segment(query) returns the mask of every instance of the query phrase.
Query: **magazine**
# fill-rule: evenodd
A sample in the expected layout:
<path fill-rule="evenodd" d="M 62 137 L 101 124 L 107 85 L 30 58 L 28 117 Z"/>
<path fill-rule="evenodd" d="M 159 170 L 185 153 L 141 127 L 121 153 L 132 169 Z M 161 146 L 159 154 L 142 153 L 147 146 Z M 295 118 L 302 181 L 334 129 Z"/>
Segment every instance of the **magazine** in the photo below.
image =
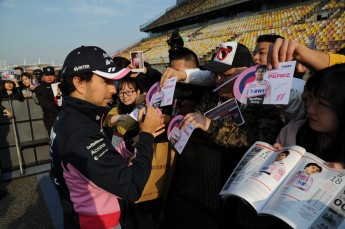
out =
<path fill-rule="evenodd" d="M 267 143 L 258 141 L 245 154 L 225 184 L 220 193 L 223 199 L 233 196 L 240 197 L 250 204 L 259 214 L 267 214 L 272 215 L 281 219 L 294 228 L 345 228 L 345 183 L 344 179 L 345 169 L 333 169 L 326 166 L 324 161 L 316 156 L 307 152 L 304 148 L 297 146 L 292 146 L 277 150 Z"/>
<path fill-rule="evenodd" d="M 178 115 L 171 120 L 168 127 L 167 132 L 168 138 L 169 140 L 173 145 L 177 152 L 181 154 L 191 135 L 195 127 L 194 125 L 190 123 L 184 128 L 180 128 L 181 123 L 184 117 L 185 116 L 179 115 Z"/>

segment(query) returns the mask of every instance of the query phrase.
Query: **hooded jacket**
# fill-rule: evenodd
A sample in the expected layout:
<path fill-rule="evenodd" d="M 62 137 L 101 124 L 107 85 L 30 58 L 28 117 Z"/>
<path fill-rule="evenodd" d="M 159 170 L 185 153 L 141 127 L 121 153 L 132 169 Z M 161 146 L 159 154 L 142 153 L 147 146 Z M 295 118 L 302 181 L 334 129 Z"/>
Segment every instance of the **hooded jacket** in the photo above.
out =
<path fill-rule="evenodd" d="M 136 157 L 132 160 L 132 164 L 129 166 L 120 153 L 112 146 L 111 142 L 104 133 L 102 127 L 103 117 L 108 108 L 99 107 L 80 99 L 69 97 L 64 97 L 62 108 L 54 124 L 51 137 L 52 178 L 59 192 L 61 202 L 64 212 L 64 220 L 65 228 L 112 228 L 119 225 L 120 215 L 120 209 L 118 198 L 121 198 L 133 202 L 139 199 L 150 174 L 153 154 L 153 135 L 142 131 L 139 135 L 139 142 L 135 145 L 137 152 Z"/>

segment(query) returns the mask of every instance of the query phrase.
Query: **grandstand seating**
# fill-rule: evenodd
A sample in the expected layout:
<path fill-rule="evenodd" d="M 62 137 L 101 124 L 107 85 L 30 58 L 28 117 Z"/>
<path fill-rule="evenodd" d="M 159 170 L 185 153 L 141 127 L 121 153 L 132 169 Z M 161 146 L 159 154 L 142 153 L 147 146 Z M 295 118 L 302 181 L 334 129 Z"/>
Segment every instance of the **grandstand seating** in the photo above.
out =
<path fill-rule="evenodd" d="M 214 24 L 210 24 L 180 31 L 180 35 L 185 39 L 185 46 L 195 51 L 199 58 L 203 61 L 207 60 L 220 42 L 230 41 L 237 41 L 242 43 L 253 51 L 257 37 L 262 34 L 278 34 L 286 38 L 294 39 L 305 45 L 309 45 L 313 37 L 316 36 L 316 49 L 323 51 L 334 51 L 344 46 L 345 36 L 344 22 L 345 10 L 345 3 L 337 0 L 332 0 L 326 3 L 318 2 L 309 3 L 301 5 L 263 12 L 248 16 L 239 17 Z M 114 55 L 129 57 L 129 51 L 142 50 L 145 54 L 145 60 L 152 64 L 160 64 L 168 62 L 168 46 L 167 41 L 170 34 L 146 39 L 139 42 Z M 230 1 L 225 1 L 204 0 L 200 7 L 197 3 L 190 7 L 192 1 L 183 4 L 172 9 L 159 19 L 163 21 L 168 17 L 173 18 L 178 14 L 182 18 L 188 12 L 197 12 L 201 9 L 205 11 L 205 7 L 212 7 L 223 4 Z M 327 10 L 329 16 L 321 20 L 317 20 L 319 15 Z M 185 7 L 184 15 L 181 10 L 181 7 Z"/>

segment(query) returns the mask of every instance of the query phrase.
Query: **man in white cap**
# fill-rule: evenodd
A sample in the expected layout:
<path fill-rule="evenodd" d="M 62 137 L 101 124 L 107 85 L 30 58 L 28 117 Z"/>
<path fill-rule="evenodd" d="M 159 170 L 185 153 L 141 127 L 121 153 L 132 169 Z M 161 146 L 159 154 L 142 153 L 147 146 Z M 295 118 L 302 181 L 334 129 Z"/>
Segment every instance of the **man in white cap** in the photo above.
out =
<path fill-rule="evenodd" d="M 61 110 L 55 122 L 51 133 L 52 177 L 59 192 L 64 214 L 64 228 L 121 228 L 120 219 L 121 212 L 119 199 L 133 202 L 139 199 L 150 174 L 153 154 L 153 135 L 161 121 L 159 114 L 153 107 L 147 106 L 139 111 L 138 117 L 140 130 L 139 139 L 135 146 L 136 156 L 129 167 L 121 154 L 128 153 L 125 148 L 114 148 L 102 128 L 103 119 L 108 110 L 107 105 L 116 91 L 113 81 L 121 78 L 130 73 L 129 69 L 116 67 L 111 59 L 105 51 L 98 47 L 92 46 L 82 46 L 69 53 L 65 60 L 62 70 L 62 81 L 60 87 L 64 97 Z"/>

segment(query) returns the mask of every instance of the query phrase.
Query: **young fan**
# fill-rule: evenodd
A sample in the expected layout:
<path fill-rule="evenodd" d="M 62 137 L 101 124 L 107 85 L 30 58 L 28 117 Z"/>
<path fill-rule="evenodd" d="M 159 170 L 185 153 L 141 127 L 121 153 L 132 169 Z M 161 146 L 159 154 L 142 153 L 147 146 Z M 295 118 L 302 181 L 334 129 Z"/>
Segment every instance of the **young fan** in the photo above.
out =
<path fill-rule="evenodd" d="M 339 64 L 324 69 L 315 73 L 306 83 L 307 99 L 306 107 L 307 119 L 296 121 L 289 124 L 283 128 L 278 137 L 275 145 L 279 150 L 282 146 L 297 145 L 304 147 L 308 151 L 327 161 L 327 165 L 334 168 L 344 168 L 345 158 L 345 143 L 343 138 L 345 127 L 345 93 L 343 89 L 345 85 L 345 64 Z"/>

